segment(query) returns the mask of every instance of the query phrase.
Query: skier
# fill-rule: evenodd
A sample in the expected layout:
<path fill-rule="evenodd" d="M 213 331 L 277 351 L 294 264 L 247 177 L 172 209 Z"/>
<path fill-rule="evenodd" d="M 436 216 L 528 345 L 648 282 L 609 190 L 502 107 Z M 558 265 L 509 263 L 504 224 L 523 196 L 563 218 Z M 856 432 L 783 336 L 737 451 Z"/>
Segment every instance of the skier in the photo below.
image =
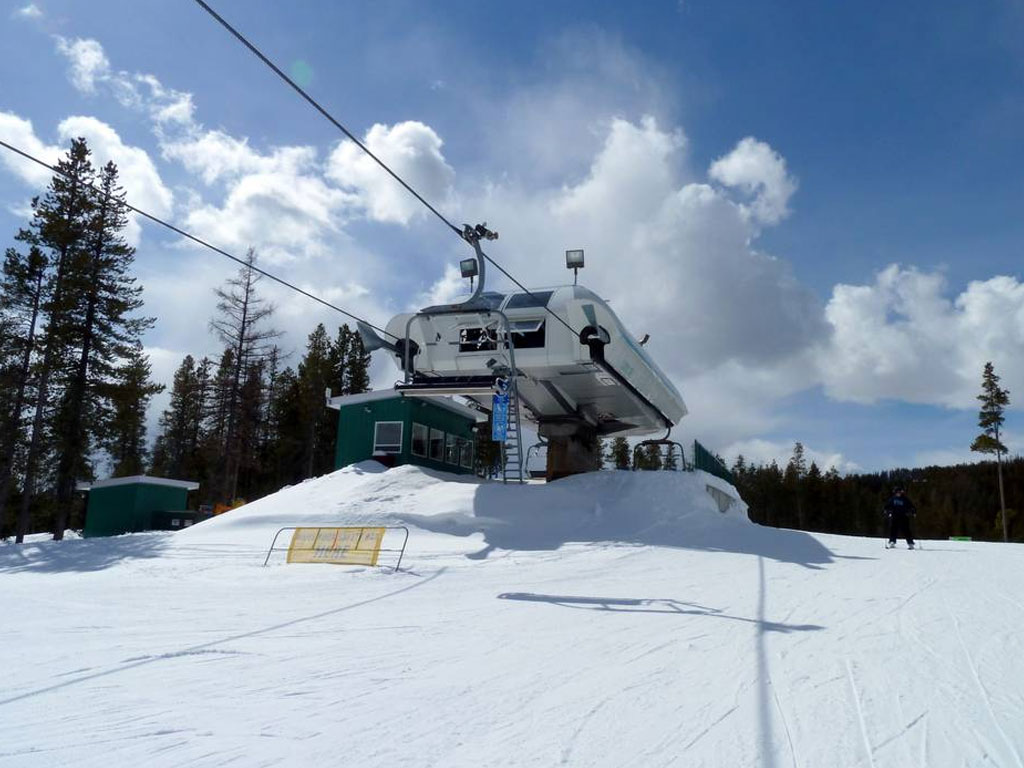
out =
<path fill-rule="evenodd" d="M 906 495 L 905 490 L 902 486 L 897 486 L 894 490 L 893 494 L 884 506 L 884 510 L 889 520 L 889 539 L 887 547 L 891 548 L 895 547 L 897 538 L 901 536 L 905 537 L 909 549 L 914 549 L 915 545 L 911 528 L 911 518 L 915 516 L 916 510 L 914 505 Z"/>

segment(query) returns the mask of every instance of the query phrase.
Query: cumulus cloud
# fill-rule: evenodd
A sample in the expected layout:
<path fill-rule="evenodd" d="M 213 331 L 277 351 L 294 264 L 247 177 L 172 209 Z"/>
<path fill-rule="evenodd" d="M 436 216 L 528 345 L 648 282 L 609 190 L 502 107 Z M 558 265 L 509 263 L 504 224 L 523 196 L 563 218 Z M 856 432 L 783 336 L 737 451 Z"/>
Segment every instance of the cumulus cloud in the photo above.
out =
<path fill-rule="evenodd" d="M 93 39 L 69 39 L 57 36 L 56 41 L 58 51 L 67 58 L 69 65 L 69 78 L 76 89 L 85 94 L 92 94 L 96 92 L 97 83 L 110 77 L 110 63 L 100 43 Z"/>
<path fill-rule="evenodd" d="M 738 188 L 750 196 L 750 202 L 741 206 L 753 219 L 764 224 L 776 224 L 789 214 L 788 203 L 797 187 L 796 181 L 789 175 L 784 158 L 767 144 L 752 137 L 746 137 L 728 154 L 714 161 L 709 170 L 709 178 L 727 187 Z"/>
<path fill-rule="evenodd" d="M 269 153 L 258 152 L 250 146 L 247 138 L 237 138 L 219 130 L 199 131 L 183 138 L 163 141 L 161 145 L 164 157 L 179 162 L 190 172 L 200 177 L 205 184 L 210 185 L 216 182 L 235 180 L 247 174 L 275 174 L 296 175 L 309 171 L 315 171 L 316 149 L 308 146 L 294 146 L 273 148 Z"/>
<path fill-rule="evenodd" d="M 516 274 L 529 276 L 531 283 L 565 282 L 560 252 L 567 247 L 585 247 L 589 266 L 580 279 L 612 301 L 617 313 L 636 334 L 651 333 L 651 349 L 668 371 L 679 377 L 695 376 L 732 361 L 748 366 L 779 366 L 828 334 L 820 302 L 794 278 L 788 264 L 754 248 L 758 230 L 738 201 L 702 180 L 689 181 L 685 159 L 686 141 L 679 131 L 663 130 L 651 116 L 634 123 L 620 118 L 611 123 L 605 143 L 578 184 L 538 194 L 520 194 L 492 186 L 486 207 L 500 210 L 502 239 L 493 250 L 510 260 Z"/>
<path fill-rule="evenodd" d="M 442 141 L 433 129 L 419 121 L 407 121 L 391 126 L 376 123 L 364 137 L 363 144 L 421 195 L 436 205 L 443 204 L 450 194 L 455 174 L 441 153 Z M 354 191 L 368 216 L 376 221 L 406 224 L 415 216 L 422 214 L 426 209 L 372 159 L 351 141 L 343 141 L 331 152 L 327 166 L 327 177 L 346 189 Z"/>
<path fill-rule="evenodd" d="M 47 163 L 55 164 L 59 157 L 61 148 L 47 144 L 38 138 L 30 120 L 22 118 L 13 113 L 0 111 L 0 138 Z M 35 163 L 5 150 L 0 153 L 0 161 L 5 167 L 32 187 L 41 187 L 46 185 L 52 176 L 52 172 Z"/>
<path fill-rule="evenodd" d="M 956 296 L 950 296 L 944 275 L 891 265 L 877 274 L 873 283 L 865 285 L 836 285 L 825 312 L 833 331 L 830 342 L 821 353 L 820 370 L 828 394 L 835 399 L 866 403 L 889 399 L 959 408 L 974 408 L 984 362 L 993 361 L 997 371 L 1008 381 L 1024 379 L 1024 285 L 1014 277 L 1002 276 L 972 282 Z"/>
<path fill-rule="evenodd" d="M 185 228 L 224 247 L 241 250 L 252 244 L 258 248 L 268 263 L 281 263 L 302 256 L 321 256 L 327 253 L 323 238 L 327 233 L 341 234 L 336 221 L 336 213 L 344 202 L 345 194 L 313 176 L 266 173 L 255 173 L 244 176 L 232 186 L 222 205 L 202 204 L 187 212 Z"/>

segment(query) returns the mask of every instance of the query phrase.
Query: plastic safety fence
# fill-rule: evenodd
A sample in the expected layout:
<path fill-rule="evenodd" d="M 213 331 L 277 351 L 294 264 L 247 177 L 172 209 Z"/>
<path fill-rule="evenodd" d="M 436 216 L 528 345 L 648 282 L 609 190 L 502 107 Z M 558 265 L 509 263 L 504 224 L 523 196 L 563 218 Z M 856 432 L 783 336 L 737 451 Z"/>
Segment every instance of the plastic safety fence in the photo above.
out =
<path fill-rule="evenodd" d="M 730 483 L 735 485 L 735 480 L 733 475 L 718 458 L 697 441 L 695 439 L 693 451 L 693 468 L 705 471 Z"/>

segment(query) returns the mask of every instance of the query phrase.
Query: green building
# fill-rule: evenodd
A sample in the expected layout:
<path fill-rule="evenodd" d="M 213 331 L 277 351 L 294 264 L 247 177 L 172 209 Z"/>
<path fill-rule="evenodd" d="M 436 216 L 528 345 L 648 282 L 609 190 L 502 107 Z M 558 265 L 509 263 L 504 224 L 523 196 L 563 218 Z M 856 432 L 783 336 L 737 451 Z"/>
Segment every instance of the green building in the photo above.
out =
<path fill-rule="evenodd" d="M 372 458 L 390 466 L 412 464 L 453 473 L 468 474 L 474 470 L 474 438 L 478 422 L 486 419 L 484 415 L 449 398 L 408 395 L 394 390 L 380 390 L 360 394 L 327 398 L 327 407 L 339 410 L 335 467 L 339 468 Z"/>
<path fill-rule="evenodd" d="M 139 475 L 101 480 L 82 489 L 89 491 L 83 535 L 87 537 L 107 536 L 150 530 L 175 530 L 189 526 L 201 518 L 199 512 L 187 510 L 187 491 L 198 489 L 200 483 Z"/>

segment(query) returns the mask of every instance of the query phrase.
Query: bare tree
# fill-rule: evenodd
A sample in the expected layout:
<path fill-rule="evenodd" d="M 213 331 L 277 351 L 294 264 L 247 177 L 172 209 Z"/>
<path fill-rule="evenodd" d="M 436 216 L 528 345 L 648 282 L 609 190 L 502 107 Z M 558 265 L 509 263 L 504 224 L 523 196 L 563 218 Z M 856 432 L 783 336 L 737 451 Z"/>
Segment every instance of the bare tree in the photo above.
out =
<path fill-rule="evenodd" d="M 218 315 L 210 321 L 210 327 L 231 353 L 231 368 L 226 381 L 227 390 L 225 394 L 226 418 L 222 459 L 223 470 L 220 478 L 220 492 L 223 500 L 229 502 L 236 498 L 239 468 L 242 450 L 239 432 L 241 391 L 245 376 L 251 367 L 270 355 L 273 349 L 272 340 L 281 335 L 278 331 L 265 327 L 265 323 L 275 310 L 274 306 L 258 296 L 256 288 L 263 275 L 254 270 L 257 255 L 251 247 L 246 254 L 245 263 L 234 277 L 229 279 L 223 289 L 216 289 Z"/>

